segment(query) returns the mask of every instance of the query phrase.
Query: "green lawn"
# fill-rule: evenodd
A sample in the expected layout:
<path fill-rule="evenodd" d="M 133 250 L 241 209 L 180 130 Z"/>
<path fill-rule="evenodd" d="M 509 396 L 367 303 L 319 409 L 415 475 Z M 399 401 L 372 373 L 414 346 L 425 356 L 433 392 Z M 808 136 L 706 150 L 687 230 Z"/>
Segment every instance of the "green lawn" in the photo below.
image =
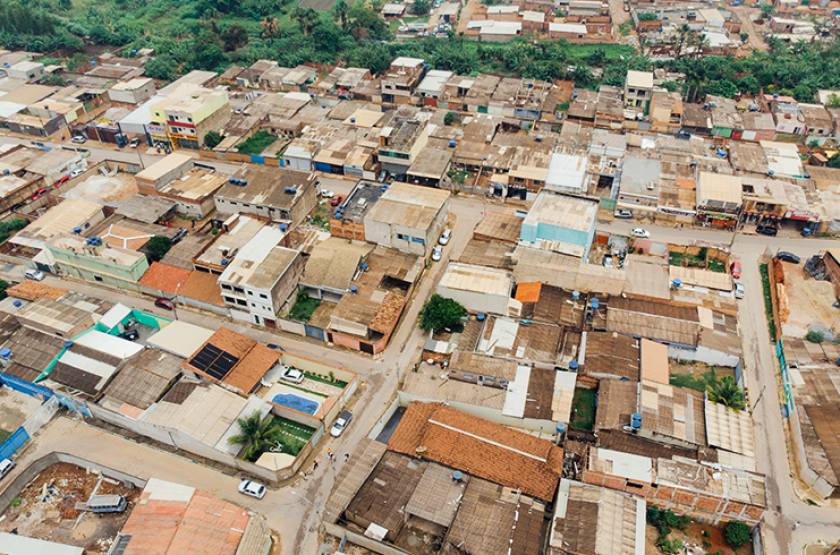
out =
<path fill-rule="evenodd" d="M 596 396 L 594 391 L 582 389 L 575 389 L 573 401 L 570 427 L 592 431 L 594 427 L 596 407 L 595 406 L 595 400 Z"/>
<path fill-rule="evenodd" d="M 12 434 L 12 432 L 10 432 L 4 429 L 0 428 L 0 444 L 1 444 L 7 440 Z"/>
<path fill-rule="evenodd" d="M 289 315 L 290 319 L 303 322 L 306 322 L 311 316 L 320 303 L 319 299 L 306 297 L 305 299 L 299 297 L 295 303 Z"/>
<path fill-rule="evenodd" d="M 306 377 L 306 378 L 326 384 L 331 385 L 342 388 L 342 389 L 347 386 L 347 382 L 342 381 L 337 379 L 334 381 L 330 381 L 328 377 L 318 374 L 310 372 L 304 372 Z"/>
<path fill-rule="evenodd" d="M 277 416 L 275 416 L 273 420 L 273 424 L 280 426 L 284 432 L 302 440 L 306 441 L 315 433 L 315 429 L 285 418 Z"/>
<path fill-rule="evenodd" d="M 710 259 L 708 263 L 707 269 L 713 272 L 720 273 L 726 273 L 726 267 L 724 263 L 720 261 L 714 259 Z"/>
<path fill-rule="evenodd" d="M 683 374 L 675 373 L 670 375 L 669 382 L 671 386 L 688 388 L 703 393 L 706 391 L 707 386 L 713 385 L 718 379 L 713 368 L 699 376 L 691 374 Z"/>

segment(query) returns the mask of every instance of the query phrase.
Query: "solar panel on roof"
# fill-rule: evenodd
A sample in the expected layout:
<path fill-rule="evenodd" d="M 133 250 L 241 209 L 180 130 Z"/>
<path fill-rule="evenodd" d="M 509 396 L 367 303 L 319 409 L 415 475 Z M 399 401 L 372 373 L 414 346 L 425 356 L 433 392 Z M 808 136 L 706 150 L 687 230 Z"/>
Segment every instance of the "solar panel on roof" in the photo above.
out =
<path fill-rule="evenodd" d="M 200 350 L 190 362 L 192 366 L 212 377 L 221 380 L 229 373 L 239 360 L 239 358 L 208 343 Z"/>

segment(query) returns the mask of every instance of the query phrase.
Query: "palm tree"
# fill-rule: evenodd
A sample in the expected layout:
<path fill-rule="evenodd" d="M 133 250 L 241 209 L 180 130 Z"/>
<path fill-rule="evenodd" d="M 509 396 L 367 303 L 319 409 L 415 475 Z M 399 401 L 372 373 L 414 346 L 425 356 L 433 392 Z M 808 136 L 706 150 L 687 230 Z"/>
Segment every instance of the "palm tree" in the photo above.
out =
<path fill-rule="evenodd" d="M 709 399 L 713 402 L 724 405 L 728 408 L 738 411 L 743 410 L 746 406 L 744 396 L 736 384 L 731 376 L 725 376 L 712 385 L 707 386 L 707 391 Z"/>
<path fill-rule="evenodd" d="M 344 0 L 338 0 L 334 6 L 336 16 L 339 18 L 341 25 L 341 29 L 346 29 L 348 12 L 349 10 L 347 4 Z"/>
<path fill-rule="evenodd" d="M 281 427 L 273 423 L 273 416 L 269 414 L 262 418 L 259 411 L 255 411 L 252 415 L 246 418 L 238 418 L 236 422 L 239 426 L 241 433 L 228 438 L 228 445 L 248 445 L 240 457 L 244 460 L 255 460 L 258 456 L 274 447 L 281 439 Z"/>

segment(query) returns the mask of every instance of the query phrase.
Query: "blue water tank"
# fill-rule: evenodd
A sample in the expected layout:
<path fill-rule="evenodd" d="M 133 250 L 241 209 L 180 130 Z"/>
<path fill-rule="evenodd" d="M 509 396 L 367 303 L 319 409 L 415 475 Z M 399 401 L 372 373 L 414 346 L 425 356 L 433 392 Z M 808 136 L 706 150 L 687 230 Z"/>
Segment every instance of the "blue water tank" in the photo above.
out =
<path fill-rule="evenodd" d="M 10 174 L 10 170 L 6 169 L 3 170 L 3 175 L 8 175 Z"/>
<path fill-rule="evenodd" d="M 322 109 L 326 109 L 326 105 L 323 105 L 322 103 Z"/>
<path fill-rule="evenodd" d="M 533 88 L 534 85 L 531 83 L 530 82 L 527 86 L 528 89 Z"/>
<path fill-rule="evenodd" d="M 722 157 L 726 157 L 727 154 L 725 150 L 721 149 L 717 151 L 718 156 Z"/>
<path fill-rule="evenodd" d="M 485 314 L 478 314 L 476 318 L 477 318 L 478 321 L 484 321 L 485 317 Z"/>
<path fill-rule="evenodd" d="M 778 93 L 774 93 L 773 96 L 774 99 L 778 99 L 779 98 L 779 94 Z"/>
<path fill-rule="evenodd" d="M 226 266 L 228 264 L 228 260 L 226 259 L 222 259 L 221 261 L 221 265 Z"/>
<path fill-rule="evenodd" d="M 556 430 L 558 434 L 562 434 L 566 432 L 567 428 L 567 424 L 562 422 L 557 422 L 556 425 Z"/>
<path fill-rule="evenodd" d="M 572 98 L 575 99 L 578 97 L 578 93 L 573 93 Z"/>
<path fill-rule="evenodd" d="M 673 285 L 676 289 L 677 288 L 681 287 L 682 281 L 681 283 L 681 279 L 677 278 L 676 277 L 673 281 Z"/>
<path fill-rule="evenodd" d="M 241 179 L 240 182 L 240 184 L 244 186 L 247 185 L 247 180 L 245 179 Z"/>
<path fill-rule="evenodd" d="M 6 359 L 10 358 L 11 354 L 11 350 L 7 348 L 3 348 L 0 352 L 0 358 Z"/>
<path fill-rule="evenodd" d="M 357 287 L 355 286 L 351 286 L 350 288 L 350 292 L 353 293 L 357 293 Z"/>
<path fill-rule="evenodd" d="M 454 140 L 450 140 L 449 142 L 449 146 L 450 148 L 454 148 L 456 146 L 456 142 Z"/>
<path fill-rule="evenodd" d="M 296 194 L 297 191 L 296 188 L 292 187 L 293 188 L 290 188 L 289 192 L 292 194 Z"/>
<path fill-rule="evenodd" d="M 572 291 L 572 295 L 575 300 L 579 299 L 580 295 L 581 294 L 577 291 Z"/>
<path fill-rule="evenodd" d="M 310 93 L 310 98 L 314 98 L 315 97 L 314 93 Z"/>
<path fill-rule="evenodd" d="M 234 183 L 236 182 L 236 178 L 232 177 L 229 177 L 229 183 Z"/>
<path fill-rule="evenodd" d="M 590 304 L 591 308 L 597 310 L 599 307 L 599 301 L 597 298 L 593 297 L 590 301 Z"/>
<path fill-rule="evenodd" d="M 92 66 L 95 66 L 96 64 L 96 62 L 94 61 L 92 61 L 90 62 Z"/>
<path fill-rule="evenodd" d="M 453 480 L 457 482 L 459 482 L 463 479 L 463 475 L 462 471 L 457 470 L 453 472 Z"/>
<path fill-rule="evenodd" d="M 69 349 L 69 348 L 73 346 L 73 342 L 71 341 L 67 341 L 64 343 L 64 347 Z"/>
<path fill-rule="evenodd" d="M 279 229 L 282 231 L 286 231 L 288 227 L 286 223 L 280 223 L 279 225 Z"/>
<path fill-rule="evenodd" d="M 368 264 L 366 263 L 362 263 L 360 266 L 363 271 L 368 269 Z"/>
<path fill-rule="evenodd" d="M 80 234 L 82 230 L 82 228 L 77 226 L 73 228 L 73 232 L 77 234 Z"/>
<path fill-rule="evenodd" d="M 810 174 L 805 173 L 804 176 L 805 179 L 809 179 L 810 178 Z"/>
<path fill-rule="evenodd" d="M 633 413 L 631 419 L 631 426 L 634 430 L 638 430 L 641 428 L 642 422 L 642 414 L 640 413 Z"/>
<path fill-rule="evenodd" d="M 697 162 L 696 161 L 692 161 L 690 164 L 690 167 L 695 167 L 697 166 Z"/>
<path fill-rule="evenodd" d="M 572 371 L 577 371 L 579 367 L 579 365 L 578 361 L 574 360 L 571 360 L 569 364 L 569 369 Z"/>
<path fill-rule="evenodd" d="M 19 308 L 22 306 L 22 302 L 20 300 L 16 300 L 14 301 L 13 302 L 13 306 L 17 307 L 15 308 Z"/>
<path fill-rule="evenodd" d="M 768 170 L 768 174 L 769 176 L 773 176 L 775 172 L 773 171 L 775 170 Z"/>
<path fill-rule="evenodd" d="M 355 118 L 351 118 L 350 121 L 351 123 L 355 123 L 356 121 L 356 119 Z"/>

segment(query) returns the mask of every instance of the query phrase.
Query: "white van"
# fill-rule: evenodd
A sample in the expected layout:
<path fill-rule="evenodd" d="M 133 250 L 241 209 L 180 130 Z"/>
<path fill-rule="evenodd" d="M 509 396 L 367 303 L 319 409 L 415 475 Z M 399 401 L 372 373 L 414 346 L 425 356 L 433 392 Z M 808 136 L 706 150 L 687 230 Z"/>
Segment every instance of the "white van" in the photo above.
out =
<path fill-rule="evenodd" d="M 94 513 L 120 513 L 126 510 L 127 505 L 127 501 L 125 497 L 121 495 L 98 495 L 91 498 L 87 504 L 88 508 Z"/>

